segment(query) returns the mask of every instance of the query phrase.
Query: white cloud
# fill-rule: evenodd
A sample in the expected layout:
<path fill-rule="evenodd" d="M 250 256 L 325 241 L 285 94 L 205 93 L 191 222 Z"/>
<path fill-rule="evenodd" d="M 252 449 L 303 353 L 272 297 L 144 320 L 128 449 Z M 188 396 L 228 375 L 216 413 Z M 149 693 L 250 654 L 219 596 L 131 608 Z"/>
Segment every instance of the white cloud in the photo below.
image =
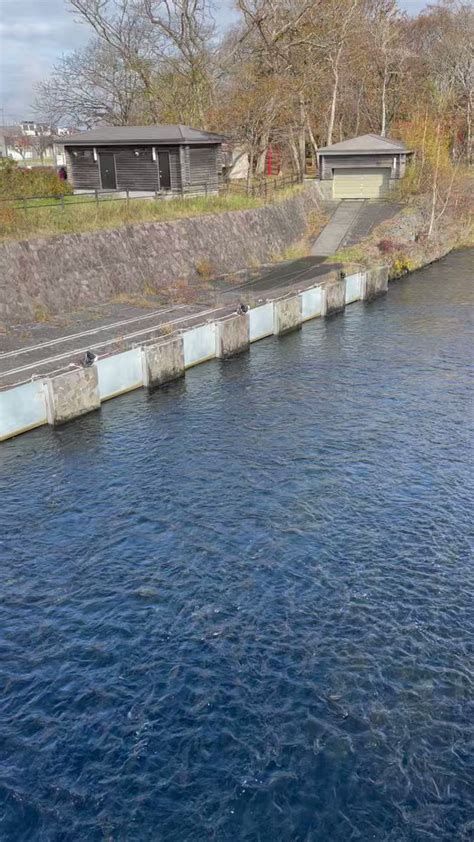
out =
<path fill-rule="evenodd" d="M 0 104 L 6 122 L 30 117 L 34 98 L 34 85 L 49 74 L 55 61 L 63 54 L 84 44 L 90 35 L 86 27 L 79 24 L 68 10 L 66 0 L 0 0 Z"/>

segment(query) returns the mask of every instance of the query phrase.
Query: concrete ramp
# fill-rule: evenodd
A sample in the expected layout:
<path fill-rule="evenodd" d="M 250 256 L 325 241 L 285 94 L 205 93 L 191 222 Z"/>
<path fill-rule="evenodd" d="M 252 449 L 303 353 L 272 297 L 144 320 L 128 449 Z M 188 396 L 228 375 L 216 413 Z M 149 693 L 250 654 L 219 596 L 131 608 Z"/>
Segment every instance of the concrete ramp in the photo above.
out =
<path fill-rule="evenodd" d="M 353 201 L 347 200 L 343 200 L 339 204 L 330 220 L 316 240 L 311 250 L 311 256 L 326 257 L 335 253 L 347 235 L 365 206 L 366 202 L 358 200 Z"/>

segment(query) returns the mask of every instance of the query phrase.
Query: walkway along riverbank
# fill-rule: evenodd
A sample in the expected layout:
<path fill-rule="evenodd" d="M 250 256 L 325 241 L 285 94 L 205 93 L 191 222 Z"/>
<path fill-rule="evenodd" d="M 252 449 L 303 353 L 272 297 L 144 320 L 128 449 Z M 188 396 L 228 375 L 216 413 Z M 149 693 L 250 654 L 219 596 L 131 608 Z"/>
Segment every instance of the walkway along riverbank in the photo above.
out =
<path fill-rule="evenodd" d="M 141 387 L 152 389 L 184 376 L 186 369 L 214 358 L 228 358 L 248 350 L 251 343 L 272 335 L 282 335 L 300 328 L 305 321 L 319 317 L 327 317 L 344 310 L 345 306 L 357 301 L 368 301 L 387 292 L 389 273 L 388 265 L 342 277 L 333 272 L 302 289 L 251 307 L 245 314 L 234 313 L 181 330 L 165 338 L 154 339 L 122 352 L 100 358 L 92 366 L 85 368 L 77 366 L 57 376 L 40 378 L 0 392 L 0 442 L 43 425 L 59 425 L 99 408 L 102 402 Z"/>

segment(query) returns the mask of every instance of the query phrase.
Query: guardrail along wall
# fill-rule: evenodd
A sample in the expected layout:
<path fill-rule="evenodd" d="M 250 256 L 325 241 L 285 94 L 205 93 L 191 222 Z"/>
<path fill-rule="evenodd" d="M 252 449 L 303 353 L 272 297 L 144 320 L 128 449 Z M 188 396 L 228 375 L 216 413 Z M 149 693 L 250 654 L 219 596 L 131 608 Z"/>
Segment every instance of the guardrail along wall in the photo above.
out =
<path fill-rule="evenodd" d="M 46 423 L 56 425 L 98 408 L 101 402 L 143 386 L 153 387 L 182 376 L 187 368 L 217 357 L 228 357 L 244 351 L 253 343 L 273 334 L 281 335 L 300 328 L 303 322 L 309 319 L 339 311 L 345 307 L 344 300 L 369 300 L 387 290 L 388 268 L 383 268 L 349 276 L 342 280 L 333 277 L 297 294 L 293 293 L 256 307 L 243 315 L 232 314 L 214 322 L 202 324 L 168 338 L 153 340 L 139 347 L 100 359 L 88 369 L 78 368 L 55 377 L 40 379 L 0 392 L 0 441 L 7 439 Z"/>

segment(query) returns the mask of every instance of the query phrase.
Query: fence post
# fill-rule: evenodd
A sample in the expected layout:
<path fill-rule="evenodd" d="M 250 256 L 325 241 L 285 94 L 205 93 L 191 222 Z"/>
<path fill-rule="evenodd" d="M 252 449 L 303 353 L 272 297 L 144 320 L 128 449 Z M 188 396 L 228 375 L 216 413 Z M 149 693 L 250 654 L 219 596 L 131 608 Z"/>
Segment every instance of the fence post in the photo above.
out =
<path fill-rule="evenodd" d="M 205 186 L 205 194 L 207 200 L 208 197 L 208 184 L 206 181 Z"/>
<path fill-rule="evenodd" d="M 61 194 L 60 199 L 61 209 L 63 213 L 65 208 L 64 198 L 64 194 Z"/>
<path fill-rule="evenodd" d="M 129 189 L 127 189 L 126 192 L 126 203 L 127 211 L 129 208 Z"/>
<path fill-rule="evenodd" d="M 28 208 L 27 204 L 27 200 L 24 196 L 23 201 L 23 210 L 25 211 L 25 215 L 27 214 Z"/>
<path fill-rule="evenodd" d="M 94 192 L 95 194 L 95 201 L 98 209 L 99 199 L 98 195 L 98 191 L 96 188 Z"/>

